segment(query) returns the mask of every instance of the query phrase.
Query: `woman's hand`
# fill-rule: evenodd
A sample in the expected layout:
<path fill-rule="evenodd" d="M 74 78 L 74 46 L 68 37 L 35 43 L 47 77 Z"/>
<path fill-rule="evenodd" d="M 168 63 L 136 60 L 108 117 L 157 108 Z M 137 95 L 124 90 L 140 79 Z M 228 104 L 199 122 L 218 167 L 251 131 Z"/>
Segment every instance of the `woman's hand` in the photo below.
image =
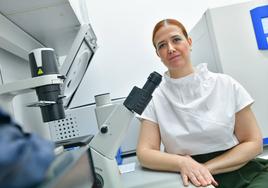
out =
<path fill-rule="evenodd" d="M 198 186 L 206 186 L 211 185 L 218 186 L 218 184 L 214 179 L 210 172 L 209 171 L 204 165 L 197 162 L 189 156 L 184 156 L 184 157 L 180 164 L 180 172 L 183 182 L 184 186 L 188 186 L 189 184 L 189 180 L 193 185 Z"/>

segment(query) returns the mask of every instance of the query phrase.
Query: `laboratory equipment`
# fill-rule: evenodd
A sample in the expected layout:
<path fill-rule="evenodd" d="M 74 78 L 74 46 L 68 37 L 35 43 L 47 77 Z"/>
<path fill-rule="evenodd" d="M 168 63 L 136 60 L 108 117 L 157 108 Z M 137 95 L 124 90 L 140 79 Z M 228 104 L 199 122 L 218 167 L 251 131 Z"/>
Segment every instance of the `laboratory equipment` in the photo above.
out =
<path fill-rule="evenodd" d="M 92 155 L 95 169 L 96 173 L 96 177 L 100 184 L 102 184 L 104 188 L 118 188 L 122 187 L 122 185 L 118 168 L 115 158 L 116 153 L 118 150 L 125 135 L 129 125 L 136 113 L 141 114 L 148 104 L 152 97 L 152 94 L 156 87 L 160 84 L 162 77 L 159 73 L 154 72 L 151 73 L 142 89 L 134 87 L 122 105 L 116 105 L 103 124 L 101 124 L 99 128 L 100 130 L 98 134 L 94 136 L 89 145 Z"/>
<path fill-rule="evenodd" d="M 115 99 L 111 99 L 110 94 L 108 93 L 103 93 L 105 94 L 96 95 L 95 98 L 96 107 L 93 110 L 89 109 L 89 111 L 91 110 L 95 116 L 98 127 L 103 124 L 116 105 L 122 105 L 126 97 L 119 98 Z M 134 118 L 131 123 L 120 148 L 121 150 L 121 155 L 124 156 L 129 156 L 136 155 L 136 150 L 139 134 L 140 126 L 140 121 L 138 118 Z"/>
<path fill-rule="evenodd" d="M 62 118 L 65 116 L 62 103 L 60 97 L 60 84 L 63 84 L 63 79 L 62 75 L 58 74 L 56 66 L 56 61 L 53 49 L 45 48 L 40 48 L 42 49 L 37 49 L 31 52 L 29 56 L 31 65 L 33 78 L 31 78 L 14 82 L 1 85 L 0 88 L 0 100 L 2 107 L 9 111 L 10 114 L 13 114 L 13 110 L 12 101 L 15 96 L 21 94 L 32 91 L 32 89 L 36 89 L 37 94 L 40 101 L 34 103 L 29 106 L 37 106 L 41 107 L 42 111 L 43 121 L 45 122 Z"/>
<path fill-rule="evenodd" d="M 91 188 L 99 188 L 95 184 L 95 176 L 94 167 L 91 155 L 87 147 L 82 147 L 77 149 L 76 149 L 65 152 L 56 157 L 56 158 L 52 163 L 49 168 L 47 172 L 47 178 L 36 188 L 80 188 L 84 187 Z"/>
<path fill-rule="evenodd" d="M 48 85 L 40 86 L 35 88 L 38 98 L 39 102 L 30 106 L 36 106 L 34 105 L 40 106 L 43 119 L 44 122 L 48 122 L 51 121 L 65 118 L 65 115 L 63 105 L 61 92 L 61 88 L 60 84 L 50 84 Z M 56 57 L 55 58 L 54 50 L 50 48 L 40 48 L 34 50 L 30 52 L 29 56 L 29 60 L 30 64 L 32 77 L 37 77 L 45 75 L 54 74 L 59 74 Z M 58 76 L 59 78 L 63 79 L 66 77 L 62 76 Z"/>
<path fill-rule="evenodd" d="M 60 69 L 60 74 L 64 75 L 66 78 L 63 85 L 63 94 L 64 96 L 63 101 L 66 117 L 58 121 L 52 121 L 48 123 L 50 131 L 51 138 L 57 145 L 72 146 L 76 144 L 81 145 L 87 144 L 92 137 L 89 130 L 88 130 L 90 126 L 85 126 L 85 122 L 88 122 L 88 111 L 86 108 L 73 105 L 73 99 L 82 80 L 93 57 L 97 49 L 97 39 L 94 32 L 92 28 L 89 24 L 86 24 L 81 26 L 81 27 L 75 38 L 68 54 Z"/>
<path fill-rule="evenodd" d="M 62 65 L 60 69 L 60 74 L 65 75 L 66 79 L 64 83 L 64 93 L 65 97 L 63 100 L 65 109 L 71 109 L 76 107 L 72 105 L 72 100 L 83 78 L 92 59 L 97 49 L 97 39 L 95 34 L 90 24 L 83 24 L 80 28 L 74 40 L 66 58 Z"/>
<path fill-rule="evenodd" d="M 110 96 L 110 93 L 103 93 L 105 94 L 101 94 L 94 96 L 96 104 L 95 113 L 97 122 L 99 130 L 100 130 L 101 126 L 105 121 L 116 106 L 117 106 L 116 103 L 112 103 Z M 118 165 L 121 165 L 123 161 L 122 158 L 122 150 L 121 145 L 115 157 Z"/>
<path fill-rule="evenodd" d="M 255 101 L 252 106 L 252 110 L 256 116 L 257 122 L 260 127 L 264 138 L 268 138 L 268 121 L 267 117 L 268 111 L 268 103 L 267 99 L 268 93 L 268 89 L 263 84 L 268 78 L 267 72 L 268 68 L 267 60 L 268 58 L 268 51 L 259 49 L 256 39 L 250 11 L 258 7 L 262 7 L 267 4 L 268 1 L 254 0 L 246 2 L 227 6 L 208 9 L 190 32 L 190 36 L 192 37 L 193 45 L 192 52 L 191 52 L 193 64 L 207 63 L 209 70 L 230 75 L 241 84 L 248 91 Z M 265 19 L 263 19 L 263 28 L 265 28 Z M 264 139 L 264 143 L 267 144 L 268 139 Z"/>
<path fill-rule="evenodd" d="M 51 62 L 56 63 L 55 57 L 52 53 L 54 49 L 48 48 L 43 48 L 32 51 L 29 56 L 31 65 L 33 70 L 32 71 L 33 78 L 18 81 L 1 85 L 0 88 L 0 101 L 3 108 L 7 109 L 12 115 L 13 113 L 12 101 L 15 96 L 27 92 L 31 92 L 33 88 L 38 89 L 37 95 L 41 100 L 28 106 L 40 106 L 42 110 L 44 122 L 53 122 L 50 125 L 50 132 L 52 136 L 52 140 L 56 142 L 68 140 L 82 136 L 86 136 L 87 135 L 76 134 L 76 131 L 83 133 L 83 130 L 79 130 L 79 125 L 72 125 L 74 119 L 70 118 L 70 113 L 67 114 L 67 118 L 64 118 L 64 111 L 72 108 L 71 105 L 72 99 L 84 76 L 90 62 L 97 48 L 96 37 L 92 28 L 89 24 L 83 24 L 80 28 L 75 38 L 68 54 L 58 73 L 56 66 L 51 66 Z M 66 127 L 71 133 L 60 130 L 65 121 L 71 127 Z M 44 85 L 46 89 L 49 89 L 49 92 L 44 93 L 44 87 L 40 87 Z M 56 135 L 58 132 L 62 132 L 60 136 Z M 62 121 L 52 121 L 60 119 Z M 45 66 L 41 66 L 43 62 Z M 59 90 L 63 87 L 63 91 Z M 88 131 L 86 131 L 86 132 L 88 136 Z M 64 110 L 62 106 L 64 106 Z"/>

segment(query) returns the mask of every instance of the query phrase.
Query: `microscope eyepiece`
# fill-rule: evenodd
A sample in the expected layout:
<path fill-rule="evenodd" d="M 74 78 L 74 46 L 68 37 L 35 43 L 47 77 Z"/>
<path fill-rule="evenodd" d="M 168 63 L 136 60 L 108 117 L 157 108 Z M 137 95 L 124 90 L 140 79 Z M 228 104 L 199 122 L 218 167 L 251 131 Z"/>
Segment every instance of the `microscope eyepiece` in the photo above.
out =
<path fill-rule="evenodd" d="M 147 80 L 147 81 L 143 87 L 144 91 L 145 90 L 151 95 L 156 88 L 160 83 L 162 79 L 162 76 L 158 73 L 156 72 L 154 72 L 150 74 Z"/>
<path fill-rule="evenodd" d="M 135 86 L 130 93 L 124 102 L 125 107 L 129 109 L 131 111 L 133 111 L 139 114 L 141 114 L 144 110 L 150 101 L 152 97 L 152 94 L 156 88 L 157 88 L 160 83 L 162 79 L 162 77 L 159 73 L 155 72 L 154 72 L 149 75 L 149 76 L 146 83 L 145 84 L 142 89 L 139 88 Z"/>

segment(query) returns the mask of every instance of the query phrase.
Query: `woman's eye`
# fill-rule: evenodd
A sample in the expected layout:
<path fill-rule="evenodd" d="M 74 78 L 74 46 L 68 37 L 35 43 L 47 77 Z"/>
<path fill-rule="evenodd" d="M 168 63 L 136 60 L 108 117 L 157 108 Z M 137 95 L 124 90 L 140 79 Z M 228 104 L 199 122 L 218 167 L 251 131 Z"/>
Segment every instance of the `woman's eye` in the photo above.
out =
<path fill-rule="evenodd" d="M 177 37 L 172 40 L 176 43 L 181 41 L 181 38 Z"/>
<path fill-rule="evenodd" d="M 167 44 L 163 43 L 158 45 L 158 49 L 161 49 L 165 47 L 166 45 Z"/>

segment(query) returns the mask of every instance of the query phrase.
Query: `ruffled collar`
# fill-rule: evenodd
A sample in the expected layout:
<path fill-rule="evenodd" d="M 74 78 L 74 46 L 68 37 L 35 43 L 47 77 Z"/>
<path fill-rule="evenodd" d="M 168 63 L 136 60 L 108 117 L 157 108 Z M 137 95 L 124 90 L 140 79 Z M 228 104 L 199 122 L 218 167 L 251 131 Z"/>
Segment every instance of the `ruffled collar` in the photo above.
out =
<path fill-rule="evenodd" d="M 210 76 L 209 77 L 209 72 L 207 68 L 207 64 L 205 63 L 201 64 L 200 64 L 194 68 L 194 72 L 184 77 L 175 79 L 170 77 L 169 73 L 168 71 L 164 73 L 164 78 L 167 83 L 182 85 L 197 85 L 201 83 L 202 81 L 207 80 Z"/>

